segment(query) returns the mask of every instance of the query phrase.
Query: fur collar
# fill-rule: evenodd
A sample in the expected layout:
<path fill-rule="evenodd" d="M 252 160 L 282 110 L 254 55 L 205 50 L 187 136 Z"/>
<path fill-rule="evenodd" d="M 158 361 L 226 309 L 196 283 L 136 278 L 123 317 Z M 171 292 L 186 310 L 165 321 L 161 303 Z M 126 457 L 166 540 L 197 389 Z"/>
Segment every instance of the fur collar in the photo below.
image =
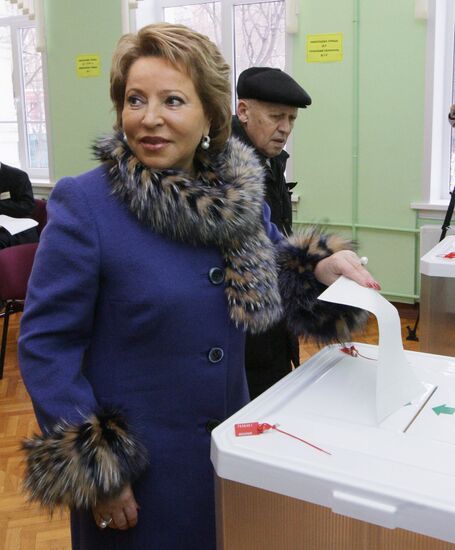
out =
<path fill-rule="evenodd" d="M 210 163 L 201 167 L 198 177 L 194 179 L 182 172 L 169 170 L 157 171 L 144 166 L 132 153 L 120 133 L 99 139 L 95 146 L 95 154 L 98 159 L 108 164 L 114 194 L 127 204 L 130 210 L 140 221 L 156 232 L 172 239 L 195 245 L 214 245 L 220 247 L 225 263 L 225 290 L 231 318 L 235 323 L 254 333 L 263 331 L 281 317 L 281 301 L 278 289 L 274 247 L 265 233 L 262 219 L 264 194 L 263 183 L 264 175 L 262 166 L 251 148 L 234 138 L 230 140 L 222 153 L 210 159 Z"/>

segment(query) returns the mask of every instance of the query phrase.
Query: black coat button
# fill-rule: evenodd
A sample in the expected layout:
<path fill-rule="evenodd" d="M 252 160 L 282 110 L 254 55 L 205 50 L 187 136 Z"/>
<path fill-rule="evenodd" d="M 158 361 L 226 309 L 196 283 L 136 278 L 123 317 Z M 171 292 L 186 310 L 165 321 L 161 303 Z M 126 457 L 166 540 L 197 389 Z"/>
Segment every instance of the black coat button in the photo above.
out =
<path fill-rule="evenodd" d="M 223 283 L 224 279 L 224 272 L 221 268 L 217 267 L 214 267 L 209 270 L 209 274 L 208 274 L 210 282 L 215 285 L 219 285 Z"/>
<path fill-rule="evenodd" d="M 211 363 L 216 363 L 220 362 L 223 358 L 224 356 L 224 352 L 222 348 L 214 347 L 210 349 L 208 354 L 208 358 Z"/>
<path fill-rule="evenodd" d="M 207 432 L 210 433 L 219 425 L 220 425 L 221 421 L 217 419 L 211 419 L 209 420 L 208 420 L 205 427 Z"/>

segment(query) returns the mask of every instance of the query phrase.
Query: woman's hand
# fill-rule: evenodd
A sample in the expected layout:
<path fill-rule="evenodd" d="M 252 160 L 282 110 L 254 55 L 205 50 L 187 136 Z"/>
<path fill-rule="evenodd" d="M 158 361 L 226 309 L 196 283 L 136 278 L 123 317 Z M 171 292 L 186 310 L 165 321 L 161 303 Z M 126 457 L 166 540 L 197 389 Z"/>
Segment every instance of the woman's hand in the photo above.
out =
<path fill-rule="evenodd" d="M 122 491 L 118 497 L 104 500 L 99 502 L 92 510 L 96 524 L 101 528 L 110 527 L 108 528 L 124 530 L 133 527 L 137 524 L 139 506 L 136 501 L 130 485 L 127 485 Z"/>
<path fill-rule="evenodd" d="M 359 258 L 355 252 L 348 250 L 342 250 L 327 257 L 317 263 L 314 272 L 317 279 L 326 286 L 330 285 L 342 275 L 353 280 L 363 286 L 380 290 L 380 285 L 363 266 Z"/>

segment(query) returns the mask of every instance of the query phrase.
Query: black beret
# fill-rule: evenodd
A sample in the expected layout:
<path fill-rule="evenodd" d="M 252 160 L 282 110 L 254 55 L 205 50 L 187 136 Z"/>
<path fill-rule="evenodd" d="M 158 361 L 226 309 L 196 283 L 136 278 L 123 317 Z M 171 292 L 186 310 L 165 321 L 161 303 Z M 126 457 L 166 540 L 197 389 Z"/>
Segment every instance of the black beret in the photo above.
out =
<path fill-rule="evenodd" d="M 254 99 L 273 103 L 277 103 L 302 108 L 312 104 L 311 98 L 308 94 L 294 79 L 284 72 L 277 68 L 261 67 L 252 67 L 243 71 L 238 78 L 237 87 L 237 93 L 238 99 Z"/>

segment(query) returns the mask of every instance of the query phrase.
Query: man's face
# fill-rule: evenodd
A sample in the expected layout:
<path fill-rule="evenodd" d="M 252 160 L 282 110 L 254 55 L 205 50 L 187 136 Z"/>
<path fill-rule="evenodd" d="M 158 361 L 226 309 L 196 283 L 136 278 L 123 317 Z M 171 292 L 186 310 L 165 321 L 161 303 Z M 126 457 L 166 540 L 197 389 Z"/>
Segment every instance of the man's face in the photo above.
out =
<path fill-rule="evenodd" d="M 298 113 L 298 108 L 296 107 L 250 99 L 246 100 L 243 99 L 238 101 L 237 112 L 238 117 L 251 141 L 257 150 L 268 158 L 272 158 L 280 154 L 283 149 L 292 130 Z"/>

